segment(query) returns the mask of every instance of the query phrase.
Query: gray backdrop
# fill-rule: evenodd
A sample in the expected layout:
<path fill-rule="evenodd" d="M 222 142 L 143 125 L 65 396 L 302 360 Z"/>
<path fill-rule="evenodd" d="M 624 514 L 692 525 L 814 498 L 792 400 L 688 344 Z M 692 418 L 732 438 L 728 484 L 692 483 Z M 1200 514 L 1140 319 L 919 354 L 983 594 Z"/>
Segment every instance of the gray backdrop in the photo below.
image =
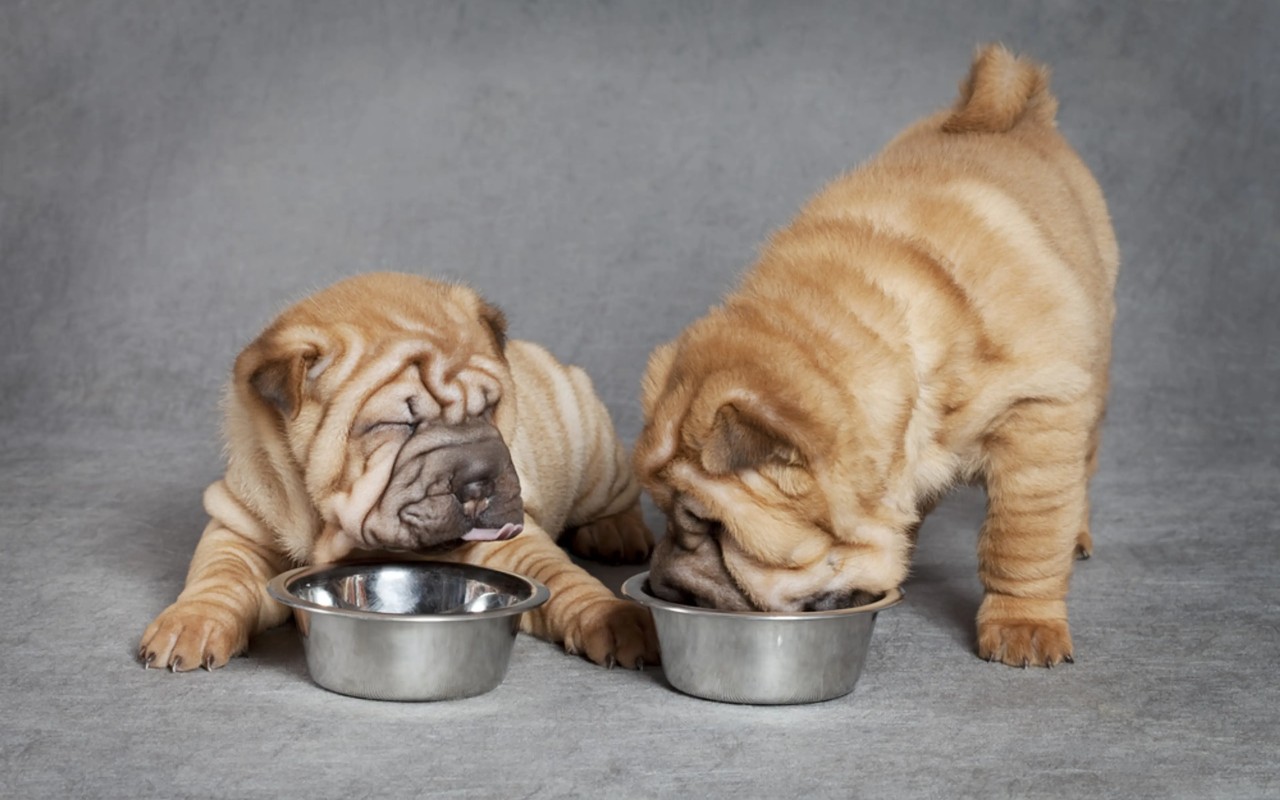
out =
<path fill-rule="evenodd" d="M 1278 475 L 1280 111 L 1280 3 L 556 3 L 80 2 L 7 0 L 0 9 L 0 666 L 0 796 L 514 796 L 1263 797 L 1280 795 Z M 288 627 L 258 639 L 250 656 L 213 675 L 145 672 L 131 659 L 141 628 L 175 596 L 203 521 L 199 493 L 219 473 L 218 394 L 235 354 L 282 306 L 346 274 L 383 267 L 466 280 L 508 311 L 513 331 L 588 369 L 628 442 L 639 432 L 637 387 L 647 353 L 717 301 L 766 236 L 827 180 L 871 155 L 904 124 L 950 101 L 975 44 L 996 38 L 1052 64 L 1063 129 L 1097 173 L 1110 202 L 1123 254 L 1112 406 L 1094 498 L 1096 559 L 1078 567 L 1071 600 L 1078 664 L 1051 672 L 988 666 L 971 655 L 980 494 L 960 491 L 926 526 L 906 605 L 881 616 L 867 670 L 854 695 L 819 706 L 767 709 L 712 704 L 673 693 L 658 673 L 607 672 L 522 636 L 506 683 L 488 696 L 446 704 L 396 705 L 333 696 L 308 683 L 296 632 Z"/>

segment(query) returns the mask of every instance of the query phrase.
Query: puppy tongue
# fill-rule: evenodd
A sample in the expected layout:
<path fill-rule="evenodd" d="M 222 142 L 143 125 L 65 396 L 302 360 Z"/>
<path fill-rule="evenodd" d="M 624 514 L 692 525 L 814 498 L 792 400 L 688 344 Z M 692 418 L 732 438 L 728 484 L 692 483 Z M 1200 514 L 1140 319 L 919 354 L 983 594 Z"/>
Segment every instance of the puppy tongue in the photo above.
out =
<path fill-rule="evenodd" d="M 492 528 L 473 528 L 466 534 L 461 539 L 468 541 L 501 541 L 510 539 L 519 534 L 523 529 L 523 525 L 508 523 L 500 529 Z"/>

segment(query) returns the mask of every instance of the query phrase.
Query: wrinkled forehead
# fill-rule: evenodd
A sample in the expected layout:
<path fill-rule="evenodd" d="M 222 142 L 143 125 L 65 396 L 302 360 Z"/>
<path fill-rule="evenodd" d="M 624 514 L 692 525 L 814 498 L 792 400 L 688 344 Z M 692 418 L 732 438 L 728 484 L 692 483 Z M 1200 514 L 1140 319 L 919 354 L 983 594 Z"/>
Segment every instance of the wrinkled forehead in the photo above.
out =
<path fill-rule="evenodd" d="M 463 342 L 410 334 L 396 337 L 387 337 L 375 343 L 366 343 L 355 340 L 346 351 L 327 354 L 312 366 L 319 393 L 329 401 L 326 416 L 353 419 L 367 406 L 409 405 L 417 420 L 441 420 L 454 424 L 471 415 L 477 415 L 501 399 L 503 366 L 497 357 L 482 347 L 468 346 Z"/>
<path fill-rule="evenodd" d="M 496 372 L 483 369 L 484 357 L 473 357 L 461 370 L 433 370 L 433 365 L 417 361 L 404 365 L 402 369 L 369 393 L 356 415 L 356 427 L 362 421 L 400 421 L 409 422 L 440 421 L 454 425 L 469 417 L 474 417 L 493 407 L 502 397 L 502 385 Z"/>
<path fill-rule="evenodd" d="M 372 342 L 354 335 L 322 351 L 308 369 L 308 378 L 322 402 L 307 406 L 298 422 L 314 431 L 317 440 L 337 443 L 347 440 L 363 424 L 374 422 L 440 421 L 452 425 L 490 409 L 502 398 L 505 369 L 499 358 L 484 347 L 466 347 L 455 341 L 440 341 L 429 336 L 407 334 Z M 308 463 L 308 482 L 317 492 L 335 484 L 342 472 L 341 453 L 345 448 L 312 447 L 312 463 Z M 327 452 L 333 457 L 323 462 Z"/>
<path fill-rule="evenodd" d="M 316 355 L 307 361 L 305 378 L 311 393 L 320 401 L 310 408 L 319 435 L 344 435 L 368 402 L 383 403 L 394 397 L 400 403 L 416 397 L 418 420 L 442 419 L 454 423 L 483 411 L 502 396 L 503 363 L 483 335 L 440 335 L 403 329 L 394 334 L 381 332 L 373 338 L 370 331 L 353 325 L 332 325 L 311 331 L 308 337 Z"/>

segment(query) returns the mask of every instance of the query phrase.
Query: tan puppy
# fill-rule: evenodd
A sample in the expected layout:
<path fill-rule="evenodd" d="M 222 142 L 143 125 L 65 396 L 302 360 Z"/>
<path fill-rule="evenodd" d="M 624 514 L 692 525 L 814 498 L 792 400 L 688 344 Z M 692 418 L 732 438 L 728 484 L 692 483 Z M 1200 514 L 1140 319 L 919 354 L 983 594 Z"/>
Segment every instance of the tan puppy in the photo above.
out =
<path fill-rule="evenodd" d="M 554 539 L 567 528 L 574 552 L 587 557 L 636 563 L 648 555 L 652 541 L 639 512 L 639 491 L 605 408 L 582 370 L 562 365 L 536 344 L 506 340 L 504 316 L 467 288 L 405 275 L 380 272 L 345 280 L 289 308 L 238 356 L 226 401 L 227 472 L 205 492 L 204 505 L 211 518 L 194 554 L 183 593 L 145 630 L 139 655 L 146 665 L 168 666 L 174 671 L 218 667 L 246 648 L 250 635 L 284 621 L 290 612 L 265 594 L 269 579 L 294 565 L 331 562 L 378 552 L 425 553 L 521 573 L 547 584 L 553 593 L 547 604 L 522 620 L 523 628 L 605 665 L 657 663 L 657 646 L 647 611 L 620 599 L 571 561 Z"/>
<path fill-rule="evenodd" d="M 651 357 L 643 392 L 646 426 L 634 454 L 638 475 L 671 522 L 653 557 L 652 587 L 661 597 L 725 608 L 787 610 L 836 608 L 903 583 L 919 522 L 935 500 L 958 479 L 982 479 L 990 507 L 979 545 L 981 579 L 986 591 L 978 616 L 978 653 L 1019 667 L 1073 660 L 1065 600 L 1074 554 L 1089 555 L 1087 482 L 1094 469 L 1106 393 L 1118 251 L 1099 186 L 1055 128 L 1056 105 L 1045 69 L 994 45 L 980 51 L 955 106 L 913 125 L 868 164 L 830 185 L 770 241 L 736 292 Z"/>

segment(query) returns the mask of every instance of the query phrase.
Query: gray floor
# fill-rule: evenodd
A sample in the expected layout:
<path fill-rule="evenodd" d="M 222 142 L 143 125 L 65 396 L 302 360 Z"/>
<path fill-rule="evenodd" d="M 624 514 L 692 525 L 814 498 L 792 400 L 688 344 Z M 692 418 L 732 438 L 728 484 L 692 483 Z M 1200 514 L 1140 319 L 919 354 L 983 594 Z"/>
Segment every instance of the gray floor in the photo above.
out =
<path fill-rule="evenodd" d="M 1280 5 L 1273 3 L 759 3 L 141 3 L 28 1 L 0 8 L 0 623 L 0 792 L 6 797 L 152 796 L 801 797 L 1279 797 L 1280 754 L 1280 459 L 1280 268 Z M 866 674 L 853 696 L 818 706 L 770 709 L 711 704 L 673 693 L 658 673 L 607 672 L 522 637 L 506 683 L 488 696 L 446 704 L 386 704 L 332 696 L 308 683 L 295 630 L 284 628 L 256 641 L 251 655 L 214 674 L 145 673 L 131 658 L 141 627 L 175 596 L 202 522 L 199 492 L 219 472 L 217 393 L 236 351 L 284 304 L 345 274 L 379 267 L 465 278 L 508 311 L 514 331 L 589 369 L 628 441 L 638 433 L 637 387 L 647 352 L 716 301 L 765 236 L 827 179 L 871 154 L 902 125 L 949 100 L 976 42 L 999 38 L 1053 64 L 1063 128 L 1097 172 L 1110 200 L 1123 251 L 1112 412 L 1094 496 L 1097 557 L 1077 570 L 1071 602 L 1079 663 L 1047 673 L 986 665 L 970 655 L 980 495 L 961 491 L 927 524 L 906 605 L 881 616 Z"/>

